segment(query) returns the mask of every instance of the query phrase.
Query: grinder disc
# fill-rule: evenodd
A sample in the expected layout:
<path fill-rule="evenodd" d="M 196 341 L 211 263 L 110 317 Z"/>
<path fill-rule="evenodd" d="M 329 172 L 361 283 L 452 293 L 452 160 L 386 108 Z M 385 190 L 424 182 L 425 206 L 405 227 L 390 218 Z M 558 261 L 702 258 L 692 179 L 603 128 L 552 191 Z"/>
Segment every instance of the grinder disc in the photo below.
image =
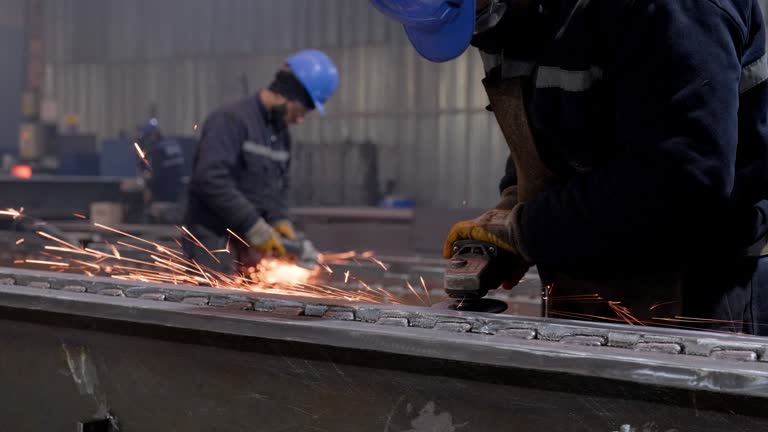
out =
<path fill-rule="evenodd" d="M 432 306 L 434 308 L 453 310 L 467 312 L 479 312 L 500 314 L 504 312 L 508 309 L 508 305 L 504 302 L 499 300 L 485 298 L 465 299 L 458 299 L 448 298 Z"/>

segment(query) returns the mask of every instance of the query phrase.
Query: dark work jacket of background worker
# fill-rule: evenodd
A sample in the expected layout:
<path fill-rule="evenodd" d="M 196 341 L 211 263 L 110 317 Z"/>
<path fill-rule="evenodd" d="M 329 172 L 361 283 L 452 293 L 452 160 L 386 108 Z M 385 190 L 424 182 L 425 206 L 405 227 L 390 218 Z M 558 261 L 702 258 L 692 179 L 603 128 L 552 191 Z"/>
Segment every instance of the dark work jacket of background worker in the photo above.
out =
<path fill-rule="evenodd" d="M 593 313 L 621 321 L 625 318 L 613 312 L 605 300 L 618 300 L 637 308 L 630 312 L 646 316 L 661 313 L 666 299 L 683 308 L 669 314 L 716 320 L 711 326 L 732 331 L 768 334 L 768 312 L 768 261 L 760 257 L 768 229 L 768 148 L 765 28 L 757 0 L 542 0 L 522 9 L 508 10 L 497 25 L 474 36 L 472 44 L 480 48 L 488 79 L 521 80 L 528 123 L 540 158 L 558 182 L 526 202 L 516 203 L 508 222 L 509 239 L 528 262 L 535 263 L 553 290 L 550 312 L 556 317 L 577 318 Z M 431 60 L 444 61 L 459 55 L 429 52 L 465 13 L 476 17 L 474 0 L 439 31 L 410 28 L 404 16 L 415 11 L 420 0 L 371 0 L 381 11 L 405 24 L 414 47 Z M 602 295 L 602 310 L 594 313 L 596 301 L 554 300 L 559 296 Z M 510 174 L 502 183 L 502 190 L 510 192 L 515 176 Z M 681 294 L 682 305 L 671 295 L 674 290 Z M 672 325 L 694 326 L 691 321 Z"/>

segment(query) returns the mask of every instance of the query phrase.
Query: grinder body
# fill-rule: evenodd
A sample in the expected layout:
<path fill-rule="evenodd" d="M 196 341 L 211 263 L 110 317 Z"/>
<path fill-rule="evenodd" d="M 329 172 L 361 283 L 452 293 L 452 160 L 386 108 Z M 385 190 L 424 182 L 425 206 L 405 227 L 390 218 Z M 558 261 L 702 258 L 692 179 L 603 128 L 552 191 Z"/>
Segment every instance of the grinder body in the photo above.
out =
<path fill-rule="evenodd" d="M 446 268 L 445 281 L 445 291 L 451 298 L 464 299 L 478 299 L 487 295 L 489 290 L 497 289 L 506 280 L 510 277 L 510 267 L 504 264 L 514 258 L 511 253 L 501 249 L 490 243 L 472 240 L 465 240 L 454 243 L 454 254 Z"/>

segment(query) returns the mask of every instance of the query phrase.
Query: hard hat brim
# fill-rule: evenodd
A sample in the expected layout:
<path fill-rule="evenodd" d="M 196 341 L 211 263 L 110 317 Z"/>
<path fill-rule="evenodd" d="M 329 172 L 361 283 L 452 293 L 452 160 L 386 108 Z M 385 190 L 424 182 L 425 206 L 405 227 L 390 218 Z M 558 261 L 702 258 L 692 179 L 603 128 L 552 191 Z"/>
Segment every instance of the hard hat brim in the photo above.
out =
<path fill-rule="evenodd" d="M 469 46 L 473 36 L 475 20 L 475 0 L 462 2 L 459 13 L 454 17 L 452 21 L 438 30 L 425 30 L 404 25 L 407 36 L 414 47 L 421 56 L 433 62 L 444 62 L 452 60 L 461 55 Z"/>
<path fill-rule="evenodd" d="M 314 105 L 315 105 L 315 109 L 320 115 L 324 117 L 326 115 L 326 111 L 324 105 L 318 101 L 313 99 Z"/>

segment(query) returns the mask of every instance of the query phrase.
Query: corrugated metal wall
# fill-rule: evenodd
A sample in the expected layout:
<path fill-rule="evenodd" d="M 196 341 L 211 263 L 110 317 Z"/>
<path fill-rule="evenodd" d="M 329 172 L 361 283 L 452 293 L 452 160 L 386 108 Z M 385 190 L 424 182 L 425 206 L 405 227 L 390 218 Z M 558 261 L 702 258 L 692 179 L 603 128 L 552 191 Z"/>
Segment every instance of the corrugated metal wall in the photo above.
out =
<path fill-rule="evenodd" d="M 401 191 L 416 198 L 421 205 L 456 207 L 463 204 L 480 207 L 492 204 L 497 196 L 496 184 L 502 173 L 507 150 L 490 114 L 484 111 L 486 100 L 480 81 L 482 69 L 477 53 L 469 53 L 458 61 L 438 66 L 420 59 L 407 44 L 401 29 L 382 18 L 363 0 L 46 0 L 46 96 L 58 101 L 61 113 L 80 113 L 84 129 L 106 136 L 128 129 L 146 117 L 151 103 L 157 104 L 159 118 L 168 132 L 191 135 L 194 127 L 214 106 L 242 95 L 242 76 L 247 76 L 252 90 L 267 83 L 288 52 L 312 46 L 327 51 L 339 64 L 342 81 L 340 91 L 330 104 L 327 119 L 313 118 L 295 130 L 296 139 L 312 143 L 371 140 L 380 145 L 380 179 L 399 178 Z"/>
<path fill-rule="evenodd" d="M 24 85 L 24 35 L 24 0 L 0 0 L 0 52 L 2 56 L 0 63 L 0 151 L 15 153 L 18 146 L 18 135 L 21 112 L 20 106 L 22 89 Z"/>

